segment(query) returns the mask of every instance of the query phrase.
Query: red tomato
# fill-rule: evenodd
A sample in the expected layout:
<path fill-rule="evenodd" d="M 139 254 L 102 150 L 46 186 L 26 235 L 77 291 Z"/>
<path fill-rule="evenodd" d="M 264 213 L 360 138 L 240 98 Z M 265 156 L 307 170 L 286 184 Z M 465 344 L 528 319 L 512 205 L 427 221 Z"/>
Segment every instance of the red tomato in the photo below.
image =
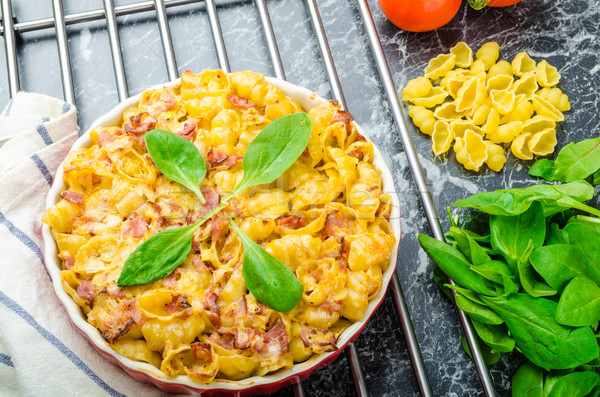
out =
<path fill-rule="evenodd" d="M 388 19 L 396 26 L 404 30 L 415 32 L 420 32 L 434 30 L 448 23 L 456 14 L 461 4 L 461 0 L 378 0 L 382 10 Z"/>
<path fill-rule="evenodd" d="M 503 7 L 512 5 L 517 3 L 521 1 L 522 0 L 490 0 L 490 1 L 487 5 L 487 6 L 496 7 Z"/>

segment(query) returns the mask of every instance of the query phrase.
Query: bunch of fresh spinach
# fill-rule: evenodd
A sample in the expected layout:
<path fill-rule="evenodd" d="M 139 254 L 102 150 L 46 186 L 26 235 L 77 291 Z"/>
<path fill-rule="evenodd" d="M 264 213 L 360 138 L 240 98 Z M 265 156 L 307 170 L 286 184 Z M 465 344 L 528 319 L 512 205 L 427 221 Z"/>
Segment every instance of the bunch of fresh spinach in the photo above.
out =
<path fill-rule="evenodd" d="M 288 169 L 304 150 L 310 137 L 312 126 L 310 117 L 305 113 L 296 113 L 274 120 L 257 135 L 246 150 L 243 161 L 243 177 L 239 184 L 231 192 L 221 199 L 220 205 L 198 221 L 188 226 L 165 230 L 153 236 L 137 247 L 126 261 L 118 281 L 119 286 L 130 286 L 147 284 L 165 277 L 184 261 L 190 250 L 194 233 L 204 223 L 226 207 L 226 202 L 243 190 L 258 185 L 271 183 Z M 286 312 L 297 306 L 304 288 L 289 268 L 254 242 L 229 218 L 244 247 L 243 272 L 247 287 L 254 296 L 266 305 L 280 312 Z M 156 129 L 145 134 L 145 142 L 151 158 L 158 168 L 166 177 L 183 185 L 193 191 L 198 197 L 201 203 L 205 202 L 199 187 L 202 180 L 206 174 L 206 163 L 193 143 L 170 132 Z"/>
<path fill-rule="evenodd" d="M 600 211 L 583 203 L 594 196 L 594 188 L 584 180 L 558 185 L 536 185 L 521 189 L 515 188 L 477 194 L 456 202 L 453 206 L 477 209 L 485 214 L 486 220 L 479 234 L 461 227 L 449 212 L 451 225 L 447 237 L 451 245 L 422 234 L 418 236 L 425 253 L 438 265 L 434 273 L 437 283 L 449 295 L 449 288 L 456 291 L 455 304 L 470 316 L 488 364 L 496 362 L 501 354 L 519 350 L 528 360 L 513 378 L 513 396 L 598 396 L 600 392 L 600 377 L 592 369 L 600 366 L 598 325 L 600 320 Z M 451 277 L 457 286 L 446 284 L 444 275 Z M 576 215 L 574 210 L 592 215 Z"/>

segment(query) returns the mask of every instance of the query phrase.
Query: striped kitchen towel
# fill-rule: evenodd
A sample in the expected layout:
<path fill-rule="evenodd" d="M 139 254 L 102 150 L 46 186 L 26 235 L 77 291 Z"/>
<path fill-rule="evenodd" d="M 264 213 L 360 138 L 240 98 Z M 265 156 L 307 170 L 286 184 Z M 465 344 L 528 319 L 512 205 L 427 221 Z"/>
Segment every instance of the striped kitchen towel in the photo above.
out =
<path fill-rule="evenodd" d="M 0 345 L 0 396 L 62 395 L 67 396 L 132 396 L 136 395 L 155 396 L 164 394 L 153 386 L 136 381 L 119 368 L 106 361 L 70 324 L 66 312 L 54 294 L 49 276 L 44 266 L 41 216 L 45 210 L 45 200 L 56 170 L 79 135 L 76 110 L 74 106 L 40 94 L 18 93 L 0 115 Z"/>

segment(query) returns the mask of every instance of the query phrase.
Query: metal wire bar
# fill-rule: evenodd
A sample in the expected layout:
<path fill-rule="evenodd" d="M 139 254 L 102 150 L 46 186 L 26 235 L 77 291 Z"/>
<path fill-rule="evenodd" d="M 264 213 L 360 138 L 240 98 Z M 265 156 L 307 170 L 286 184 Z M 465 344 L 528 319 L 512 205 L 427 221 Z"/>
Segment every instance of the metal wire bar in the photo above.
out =
<path fill-rule="evenodd" d="M 155 8 L 157 13 L 157 17 L 161 39 L 163 47 L 169 80 L 174 80 L 179 77 L 171 35 L 168 22 L 164 0 L 155 0 Z"/>
<path fill-rule="evenodd" d="M 105 19 L 105 9 L 98 9 L 67 15 L 64 18 L 66 25 Z M 144 1 L 142 2 L 129 4 L 114 7 L 115 15 L 120 16 L 138 13 L 148 11 L 152 11 L 156 8 L 154 1 Z M 55 27 L 53 18 L 44 18 L 41 19 L 17 23 L 13 26 L 16 31 L 20 33 Z M 171 7 L 193 3 L 200 2 L 203 0 L 165 0 L 165 7 Z M 3 33 L 4 28 L 0 26 L 0 33 Z M 4 2 L 10 0 L 1 0 Z"/>
<path fill-rule="evenodd" d="M 119 100 L 122 101 L 129 97 L 129 95 L 125 73 L 117 24 L 113 0 L 104 0 L 105 13 L 113 62 Z"/>
<path fill-rule="evenodd" d="M 18 66 L 16 50 L 16 42 L 13 21 L 13 17 L 11 0 L 2 0 L 2 27 L 5 33 L 4 36 L 6 59 L 8 73 L 9 87 L 9 94 L 11 98 L 20 90 L 20 86 L 18 70 Z"/>
<path fill-rule="evenodd" d="M 53 10 L 59 56 L 64 96 L 65 101 L 72 104 L 75 104 L 75 96 L 70 59 L 64 14 L 62 0 L 53 0 Z"/>
<path fill-rule="evenodd" d="M 216 7 L 214 0 L 205 0 L 206 7 L 212 33 L 216 48 L 217 56 L 220 67 L 224 72 L 229 73 L 231 70 L 227 54 L 223 36 L 220 24 Z"/>
<path fill-rule="evenodd" d="M 263 29 L 264 30 L 270 57 L 274 68 L 275 76 L 282 80 L 286 80 L 285 74 L 280 56 L 268 10 L 265 0 L 255 0 L 256 6 L 257 6 Z"/>
<path fill-rule="evenodd" d="M 412 173 L 413 178 L 417 186 L 421 201 L 433 235 L 436 238 L 443 241 L 444 237 L 434 204 L 413 142 L 398 98 L 398 94 L 387 63 L 368 4 L 367 0 L 358 0 L 360 11 L 380 76 L 391 105 L 394 118 L 399 129 L 400 134 Z M 485 394 L 490 397 L 496 395 L 491 377 L 481 354 L 476 336 L 468 318 L 461 310 L 457 308 L 460 320 L 462 324 Z"/>

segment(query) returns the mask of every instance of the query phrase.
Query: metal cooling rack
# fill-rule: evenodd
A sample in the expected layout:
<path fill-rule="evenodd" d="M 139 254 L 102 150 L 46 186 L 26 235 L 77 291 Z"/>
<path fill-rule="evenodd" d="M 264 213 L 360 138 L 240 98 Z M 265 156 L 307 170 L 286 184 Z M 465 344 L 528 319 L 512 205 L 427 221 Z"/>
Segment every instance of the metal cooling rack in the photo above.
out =
<path fill-rule="evenodd" d="M 17 53 L 17 35 L 21 33 L 54 28 L 57 42 L 64 98 L 68 103 L 77 104 L 73 81 L 66 26 L 97 20 L 105 20 L 108 33 L 119 101 L 129 98 L 129 93 L 119 37 L 117 16 L 153 11 L 156 15 L 169 79 L 179 78 L 176 59 L 167 16 L 166 8 L 196 3 L 203 3 L 209 20 L 220 68 L 227 72 L 231 71 L 215 0 L 162 0 L 146 1 L 114 7 L 113 0 L 103 0 L 105 8 L 65 15 L 62 0 L 52 0 L 53 17 L 22 22 L 14 20 L 11 0 L 1 0 L 2 12 L 2 25 L 0 29 L 5 44 L 9 93 L 12 98 L 20 89 Z M 441 241 L 444 237 L 437 214 L 403 111 L 376 29 L 367 0 L 356 0 L 371 51 L 396 124 L 432 235 Z M 418 343 L 398 277 L 394 273 L 391 292 L 406 342 L 418 386 L 423 396 L 433 396 Z M 326 36 L 316 0 L 305 0 L 316 39 L 321 53 L 333 95 L 346 110 L 346 102 Z M 494 386 L 478 345 L 473 328 L 468 318 L 461 310 L 457 310 L 481 382 L 485 396 L 496 396 Z M 268 10 L 266 0 L 253 0 L 258 10 L 263 31 L 275 76 L 285 80 L 285 74 Z M 368 391 L 362 371 L 357 348 L 351 343 L 346 350 L 358 396 L 368 396 Z M 305 396 L 302 383 L 294 385 L 294 395 Z"/>

